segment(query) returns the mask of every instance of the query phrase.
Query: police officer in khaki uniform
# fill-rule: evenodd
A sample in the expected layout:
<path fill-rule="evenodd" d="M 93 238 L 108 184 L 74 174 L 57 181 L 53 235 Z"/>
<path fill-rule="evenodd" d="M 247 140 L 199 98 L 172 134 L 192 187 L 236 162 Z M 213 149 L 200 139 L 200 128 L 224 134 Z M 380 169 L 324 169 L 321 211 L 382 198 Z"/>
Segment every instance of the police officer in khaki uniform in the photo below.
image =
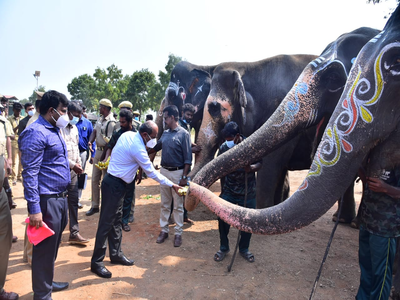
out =
<path fill-rule="evenodd" d="M 134 117 L 133 121 L 133 125 L 139 132 L 139 127 L 141 126 L 140 119 L 140 115 L 139 111 L 133 111 L 133 115 Z"/>
<path fill-rule="evenodd" d="M 91 147 L 93 142 L 96 141 L 96 153 L 94 159 L 93 165 L 92 180 L 92 204 L 90 210 L 86 212 L 86 215 L 89 216 L 99 212 L 100 200 L 100 187 L 102 176 L 106 175 L 106 170 L 102 170 L 98 169 L 95 165 L 99 162 L 101 157 L 103 153 L 104 148 L 108 142 L 111 137 L 115 127 L 116 121 L 111 111 L 112 107 L 111 101 L 107 99 L 103 99 L 99 101 L 100 107 L 100 113 L 101 117 L 97 122 L 93 131 L 89 139 L 88 145 Z"/>
<path fill-rule="evenodd" d="M 131 102 L 127 101 L 125 101 L 121 102 L 118 106 L 118 109 L 119 107 L 120 111 L 126 109 L 126 110 L 130 110 L 132 113 L 132 106 L 133 106 Z M 118 120 L 115 126 L 114 131 L 116 132 L 121 129 L 120 124 L 120 123 Z"/>

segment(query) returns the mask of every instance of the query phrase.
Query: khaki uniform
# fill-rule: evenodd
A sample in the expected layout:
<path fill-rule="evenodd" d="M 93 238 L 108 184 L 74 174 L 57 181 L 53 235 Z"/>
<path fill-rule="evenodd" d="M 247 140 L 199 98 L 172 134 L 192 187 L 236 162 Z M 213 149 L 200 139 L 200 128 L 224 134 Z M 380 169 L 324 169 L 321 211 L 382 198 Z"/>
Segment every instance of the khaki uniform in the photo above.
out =
<path fill-rule="evenodd" d="M 94 130 L 96 130 L 96 152 L 95 156 L 93 160 L 92 185 L 92 208 L 99 208 L 100 202 L 100 188 L 102 176 L 103 178 L 107 171 L 98 169 L 95 165 L 99 162 L 103 152 L 104 148 L 108 142 L 103 137 L 111 138 L 116 122 L 111 111 L 107 117 L 101 117 L 97 122 L 95 126 Z"/>
<path fill-rule="evenodd" d="M 12 150 L 12 175 L 11 173 L 10 179 L 13 181 L 22 179 L 21 172 L 22 174 L 22 165 L 20 160 L 18 144 L 18 134 L 19 133 L 15 132 L 15 139 L 11 140 Z M 18 126 L 20 122 L 24 117 L 21 116 L 17 118 L 13 115 L 8 117 L 8 121 L 11 123 L 11 127 L 14 128 L 18 127 Z"/>

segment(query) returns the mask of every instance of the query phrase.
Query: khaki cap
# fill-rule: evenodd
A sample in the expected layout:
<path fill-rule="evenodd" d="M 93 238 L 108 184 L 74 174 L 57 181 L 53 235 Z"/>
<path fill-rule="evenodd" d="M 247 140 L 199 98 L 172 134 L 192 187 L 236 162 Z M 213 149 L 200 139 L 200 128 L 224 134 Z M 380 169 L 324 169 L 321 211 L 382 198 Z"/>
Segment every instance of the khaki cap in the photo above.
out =
<path fill-rule="evenodd" d="M 140 116 L 140 115 L 139 111 L 133 111 L 133 115 L 137 115 Z"/>
<path fill-rule="evenodd" d="M 113 107 L 111 101 L 107 99 L 103 98 L 105 99 L 101 99 L 99 102 L 100 105 L 106 106 L 111 108 Z"/>
<path fill-rule="evenodd" d="M 35 91 L 36 95 L 37 95 L 37 99 L 39 100 L 43 97 L 44 93 L 44 92 Z"/>
<path fill-rule="evenodd" d="M 126 108 L 126 107 L 131 109 L 133 105 L 132 104 L 132 103 L 128 101 L 125 101 L 121 102 L 118 106 L 118 108 Z"/>

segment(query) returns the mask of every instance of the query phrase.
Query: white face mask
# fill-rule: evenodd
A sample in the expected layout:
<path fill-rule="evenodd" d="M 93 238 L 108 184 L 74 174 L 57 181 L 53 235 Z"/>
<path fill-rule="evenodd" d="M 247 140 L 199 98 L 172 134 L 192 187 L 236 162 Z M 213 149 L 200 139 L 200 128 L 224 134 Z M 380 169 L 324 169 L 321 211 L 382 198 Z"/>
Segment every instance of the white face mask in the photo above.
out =
<path fill-rule="evenodd" d="M 154 139 L 150 139 L 146 144 L 146 147 L 150 148 L 154 148 L 155 147 L 157 143 L 156 138 L 152 138 Z"/>
<path fill-rule="evenodd" d="M 55 122 L 56 122 L 56 126 L 59 128 L 65 128 L 68 124 L 70 120 L 67 114 L 62 115 L 55 109 L 54 109 L 60 117 L 56 121 L 52 115 L 52 117 Z"/>
<path fill-rule="evenodd" d="M 231 148 L 235 145 L 234 140 L 230 140 L 232 141 L 226 141 L 226 146 L 227 144 L 228 148 Z"/>
<path fill-rule="evenodd" d="M 34 114 L 35 112 L 35 108 L 34 110 L 28 111 L 28 114 L 31 118 Z"/>

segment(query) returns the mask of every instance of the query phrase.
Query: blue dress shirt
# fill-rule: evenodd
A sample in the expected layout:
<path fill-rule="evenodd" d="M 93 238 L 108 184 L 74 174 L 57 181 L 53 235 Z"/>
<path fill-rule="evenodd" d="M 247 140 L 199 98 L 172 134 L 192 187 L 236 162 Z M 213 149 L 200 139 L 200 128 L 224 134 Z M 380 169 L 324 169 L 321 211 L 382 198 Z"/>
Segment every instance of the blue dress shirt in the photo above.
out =
<path fill-rule="evenodd" d="M 80 152 L 87 151 L 89 138 L 93 130 L 93 128 L 92 124 L 88 119 L 83 116 L 81 118 L 76 125 L 78 129 L 79 135 L 79 148 Z"/>
<path fill-rule="evenodd" d="M 23 168 L 22 177 L 23 177 L 24 195 L 28 203 L 28 210 L 30 214 L 41 213 L 40 202 L 40 195 L 50 195 L 65 192 L 70 181 L 70 170 L 69 166 L 67 148 L 58 128 L 52 125 L 40 115 L 38 120 L 25 129 L 19 137 L 18 143 L 21 154 L 21 160 Z"/>

